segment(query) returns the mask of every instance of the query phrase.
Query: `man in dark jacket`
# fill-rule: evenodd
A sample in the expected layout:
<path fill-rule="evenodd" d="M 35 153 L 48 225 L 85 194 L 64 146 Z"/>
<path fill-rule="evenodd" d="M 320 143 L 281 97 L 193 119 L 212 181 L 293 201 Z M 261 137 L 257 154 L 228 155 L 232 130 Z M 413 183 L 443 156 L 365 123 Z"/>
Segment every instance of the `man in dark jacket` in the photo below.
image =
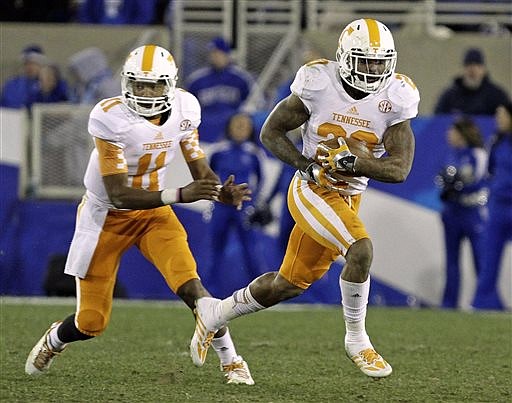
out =
<path fill-rule="evenodd" d="M 506 103 L 509 99 L 507 93 L 500 87 L 490 80 L 484 59 L 484 55 L 479 49 L 471 48 L 466 51 L 463 60 L 463 74 L 455 78 L 451 86 L 444 90 L 438 101 L 434 111 L 435 114 L 442 114 L 461 113 L 469 115 L 493 115 L 499 105 Z"/>

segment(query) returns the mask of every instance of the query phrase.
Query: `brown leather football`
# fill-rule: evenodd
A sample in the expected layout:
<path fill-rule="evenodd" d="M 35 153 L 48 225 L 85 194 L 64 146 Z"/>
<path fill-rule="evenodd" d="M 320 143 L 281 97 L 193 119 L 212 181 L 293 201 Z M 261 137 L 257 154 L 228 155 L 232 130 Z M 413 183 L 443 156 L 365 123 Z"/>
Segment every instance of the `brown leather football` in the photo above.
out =
<path fill-rule="evenodd" d="M 319 143 L 326 147 L 318 147 L 316 152 L 315 159 L 321 166 L 324 161 L 326 156 L 330 155 L 332 156 L 343 150 L 336 151 L 341 148 L 338 138 L 332 138 Z M 362 158 L 374 158 L 373 154 L 367 146 L 365 142 L 352 138 L 345 138 L 346 145 L 352 154 Z M 347 172 L 337 172 L 333 170 L 329 170 L 329 175 L 338 182 L 343 182 L 343 177 L 351 177 L 355 175 Z"/>
<path fill-rule="evenodd" d="M 374 158 L 372 153 L 367 146 L 365 142 L 350 137 L 344 139 L 351 153 L 358 157 L 365 158 Z M 335 150 L 339 148 L 340 146 L 337 138 L 333 138 L 318 143 L 324 145 L 328 148 L 332 150 L 328 153 L 335 153 Z M 322 156 L 326 156 L 329 154 L 320 148 L 318 148 L 314 159 L 321 164 L 322 159 L 317 157 Z"/>
<path fill-rule="evenodd" d="M 349 148 L 350 152 L 355 155 L 362 158 L 374 158 L 372 151 L 368 148 L 366 142 L 349 137 L 350 138 L 345 138 L 346 143 Z"/>

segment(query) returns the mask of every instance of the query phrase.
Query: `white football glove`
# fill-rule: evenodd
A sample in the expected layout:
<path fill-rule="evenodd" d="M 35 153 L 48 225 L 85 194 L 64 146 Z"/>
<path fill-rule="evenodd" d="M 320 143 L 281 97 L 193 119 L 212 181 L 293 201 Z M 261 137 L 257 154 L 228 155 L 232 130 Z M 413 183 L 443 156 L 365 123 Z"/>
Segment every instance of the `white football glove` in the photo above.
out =
<path fill-rule="evenodd" d="M 336 191 L 340 191 L 346 188 L 346 182 L 343 182 L 336 178 L 327 170 L 316 162 L 311 162 L 308 166 L 305 171 L 300 171 L 303 175 L 304 179 L 314 182 L 318 185 L 327 189 Z"/>
<path fill-rule="evenodd" d="M 336 171 L 354 174 L 355 172 L 355 166 L 357 158 L 354 154 L 352 154 L 346 142 L 342 137 L 337 137 L 338 147 L 333 149 L 324 143 L 319 143 L 317 146 L 316 158 L 327 171 Z"/>

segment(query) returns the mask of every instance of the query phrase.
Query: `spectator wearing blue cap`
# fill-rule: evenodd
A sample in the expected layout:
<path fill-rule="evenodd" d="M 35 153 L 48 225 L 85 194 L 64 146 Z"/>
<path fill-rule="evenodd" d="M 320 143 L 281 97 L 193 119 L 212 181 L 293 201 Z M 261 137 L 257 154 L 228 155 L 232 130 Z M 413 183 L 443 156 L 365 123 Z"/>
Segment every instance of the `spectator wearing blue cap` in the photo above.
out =
<path fill-rule="evenodd" d="M 38 102 L 58 102 L 67 100 L 67 86 L 64 80 L 59 76 L 55 66 L 49 67 L 50 64 L 40 45 L 29 45 L 22 50 L 20 58 L 22 65 L 22 69 L 21 73 L 9 79 L 4 84 L 0 96 L 0 106 L 8 108 L 13 108 L 17 109 L 24 108 L 30 109 L 33 103 Z"/>
<path fill-rule="evenodd" d="M 208 43 L 207 48 L 209 52 L 209 66 L 197 70 L 190 75 L 186 85 L 187 90 L 197 97 L 202 108 L 202 122 L 200 128 L 201 141 L 215 142 L 223 136 L 224 129 L 231 116 L 238 112 L 249 95 L 254 82 L 252 76 L 246 71 L 234 63 L 231 57 L 231 47 L 222 37 L 216 37 Z"/>
<path fill-rule="evenodd" d="M 485 62 L 484 55 L 480 49 L 476 48 L 470 48 L 465 53 L 463 59 L 463 68 L 462 75 L 455 77 L 452 84 L 446 89 L 442 93 L 436 105 L 434 112 L 436 114 L 448 114 L 483 115 L 493 115 L 499 105 L 503 104 L 509 101 L 507 93 L 490 79 L 489 75 Z"/>

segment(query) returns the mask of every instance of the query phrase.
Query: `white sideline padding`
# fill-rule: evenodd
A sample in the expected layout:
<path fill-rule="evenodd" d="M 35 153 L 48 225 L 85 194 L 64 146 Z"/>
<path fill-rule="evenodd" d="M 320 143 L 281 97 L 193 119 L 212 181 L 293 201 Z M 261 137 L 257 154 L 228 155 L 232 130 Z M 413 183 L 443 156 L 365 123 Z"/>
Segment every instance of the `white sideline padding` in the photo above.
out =
<path fill-rule="evenodd" d="M 439 213 L 403 199 L 369 188 L 363 197 L 360 214 L 372 239 L 374 247 L 374 257 L 371 272 L 374 277 L 392 286 L 403 293 L 415 296 L 432 305 L 440 305 L 445 281 L 445 252 L 442 225 Z M 475 286 L 475 273 L 469 246 L 466 242 L 462 247 L 461 266 L 461 293 L 459 302 L 460 308 L 468 308 L 473 298 Z M 512 305 L 512 245 L 508 244 L 502 262 L 499 280 L 499 291 L 505 306 L 511 309 Z"/>
<path fill-rule="evenodd" d="M 8 108 L 0 108 L 0 163 L 13 165 L 22 167 L 24 164 L 26 139 L 28 123 L 27 114 L 25 110 L 20 110 Z"/>

